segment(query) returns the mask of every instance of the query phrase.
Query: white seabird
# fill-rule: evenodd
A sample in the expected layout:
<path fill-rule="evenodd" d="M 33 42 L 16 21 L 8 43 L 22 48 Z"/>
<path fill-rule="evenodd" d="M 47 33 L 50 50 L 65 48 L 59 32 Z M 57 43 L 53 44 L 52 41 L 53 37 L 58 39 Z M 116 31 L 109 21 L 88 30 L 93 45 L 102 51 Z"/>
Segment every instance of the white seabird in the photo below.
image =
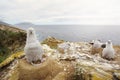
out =
<path fill-rule="evenodd" d="M 102 57 L 108 59 L 114 59 L 115 55 L 115 51 L 113 47 L 112 42 L 109 40 L 106 44 L 106 48 L 103 49 L 102 53 Z"/>
<path fill-rule="evenodd" d="M 93 48 L 97 48 L 95 49 L 101 48 L 101 45 L 104 44 L 99 41 L 101 40 L 95 40 L 93 43 Z"/>
<path fill-rule="evenodd" d="M 43 50 L 40 43 L 37 39 L 35 32 L 36 31 L 32 28 L 29 28 L 27 31 L 27 35 L 26 44 L 24 48 L 25 55 L 28 62 L 30 63 L 40 60 L 41 61 L 42 60 Z"/>

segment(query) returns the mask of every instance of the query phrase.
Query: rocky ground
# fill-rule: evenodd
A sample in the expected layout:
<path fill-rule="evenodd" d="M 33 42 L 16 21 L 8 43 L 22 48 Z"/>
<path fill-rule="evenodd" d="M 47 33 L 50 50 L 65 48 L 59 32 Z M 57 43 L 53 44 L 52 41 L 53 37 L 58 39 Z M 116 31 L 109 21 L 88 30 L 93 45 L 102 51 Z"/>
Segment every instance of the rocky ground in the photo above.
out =
<path fill-rule="evenodd" d="M 44 43 L 42 46 L 44 50 L 44 54 L 43 57 L 44 61 L 42 63 L 33 65 L 29 64 L 25 59 L 25 58 L 16 59 L 9 65 L 3 68 L 1 72 L 0 80 L 120 80 L 120 58 L 119 60 L 120 52 L 120 47 L 118 46 L 114 46 L 114 47 L 116 51 L 116 55 L 115 59 L 110 61 L 102 58 L 101 55 L 101 50 L 103 49 L 96 50 L 98 51 L 93 50 L 92 45 L 91 45 L 87 42 L 65 42 L 62 40 L 58 40 L 54 38 L 50 37 L 48 38 L 41 43 Z"/>

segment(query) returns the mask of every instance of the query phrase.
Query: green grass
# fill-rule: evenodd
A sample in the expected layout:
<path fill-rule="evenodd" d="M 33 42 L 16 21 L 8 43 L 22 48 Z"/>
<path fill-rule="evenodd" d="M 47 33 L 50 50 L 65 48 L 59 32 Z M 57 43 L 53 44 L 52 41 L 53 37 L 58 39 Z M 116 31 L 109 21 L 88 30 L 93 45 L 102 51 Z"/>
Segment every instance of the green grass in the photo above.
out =
<path fill-rule="evenodd" d="M 24 32 L 15 32 L 5 29 L 7 30 L 1 30 L 0 28 L 0 63 L 4 61 L 5 59 L 11 55 L 11 53 L 16 53 L 14 52 L 19 51 L 19 47 L 20 49 L 23 48 L 24 44 L 25 46 L 26 37 L 26 33 Z"/>

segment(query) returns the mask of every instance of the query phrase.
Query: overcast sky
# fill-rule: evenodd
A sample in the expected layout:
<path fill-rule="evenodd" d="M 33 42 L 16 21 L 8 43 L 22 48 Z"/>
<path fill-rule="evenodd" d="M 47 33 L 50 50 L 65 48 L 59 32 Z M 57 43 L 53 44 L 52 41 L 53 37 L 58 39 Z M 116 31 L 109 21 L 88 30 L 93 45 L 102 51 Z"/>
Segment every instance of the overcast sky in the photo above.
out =
<path fill-rule="evenodd" d="M 31 22 L 35 24 L 85 24 L 89 25 L 90 24 L 94 25 L 98 24 L 103 25 L 120 25 L 120 0 L 0 0 L 0 19 L 1 19 L 9 23 L 13 24 L 21 22 Z"/>

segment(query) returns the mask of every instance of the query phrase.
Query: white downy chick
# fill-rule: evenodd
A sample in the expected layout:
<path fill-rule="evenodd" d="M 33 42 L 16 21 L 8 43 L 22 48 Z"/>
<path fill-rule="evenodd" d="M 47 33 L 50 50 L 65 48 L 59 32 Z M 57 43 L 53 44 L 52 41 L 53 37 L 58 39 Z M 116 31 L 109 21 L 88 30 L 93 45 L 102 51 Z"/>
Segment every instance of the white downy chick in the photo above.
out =
<path fill-rule="evenodd" d="M 35 32 L 36 31 L 32 28 L 29 28 L 27 31 L 27 35 L 26 44 L 24 50 L 27 61 L 30 63 L 40 60 L 41 61 L 42 60 L 43 50 L 40 43 L 37 39 Z"/>
<path fill-rule="evenodd" d="M 107 59 L 114 59 L 115 55 L 115 51 L 113 47 L 112 42 L 109 40 L 106 44 L 106 48 L 103 49 L 102 53 L 102 57 L 103 57 Z"/>
<path fill-rule="evenodd" d="M 97 48 L 95 49 L 101 48 L 101 45 L 104 44 L 99 41 L 101 40 L 95 40 L 93 44 L 93 48 Z"/>

